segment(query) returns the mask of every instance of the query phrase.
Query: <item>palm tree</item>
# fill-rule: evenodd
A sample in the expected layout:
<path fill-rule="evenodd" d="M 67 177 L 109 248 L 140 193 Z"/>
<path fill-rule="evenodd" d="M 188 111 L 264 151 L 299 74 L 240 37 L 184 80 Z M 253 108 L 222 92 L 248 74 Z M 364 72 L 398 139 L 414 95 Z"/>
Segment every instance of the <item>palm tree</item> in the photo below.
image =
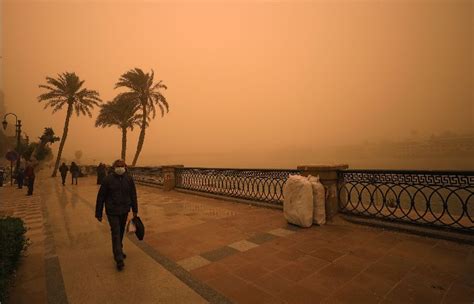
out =
<path fill-rule="evenodd" d="M 134 125 L 139 125 L 142 120 L 141 114 L 136 113 L 140 106 L 138 102 L 126 100 L 122 95 L 118 95 L 114 100 L 102 105 L 99 115 L 96 120 L 95 125 L 97 127 L 104 127 L 117 126 L 122 132 L 122 142 L 121 157 L 124 161 L 126 157 L 127 133 L 127 129 L 133 131 Z"/>
<path fill-rule="evenodd" d="M 129 89 L 129 92 L 121 93 L 121 97 L 130 101 L 136 101 L 140 105 L 141 113 L 140 134 L 135 155 L 131 166 L 135 166 L 143 146 L 145 137 L 145 130 L 148 125 L 146 121 L 150 119 L 149 115 L 152 114 L 152 118 L 155 118 L 156 114 L 155 106 L 158 105 L 161 111 L 161 115 L 164 116 L 164 108 L 168 113 L 169 107 L 165 97 L 161 94 L 160 89 L 168 89 L 161 81 L 154 83 L 154 74 L 153 70 L 149 73 L 144 73 L 140 68 L 135 68 L 121 75 L 120 80 L 116 83 L 115 88 L 124 87 Z"/>
<path fill-rule="evenodd" d="M 81 80 L 75 73 L 64 72 L 66 73 L 58 74 L 58 78 L 46 77 L 46 85 L 39 85 L 39 87 L 47 90 L 47 92 L 42 94 L 37 98 L 39 102 L 46 102 L 44 109 L 48 107 L 52 108 L 54 113 L 60 110 L 67 105 L 67 109 L 63 133 L 60 143 L 55 165 L 52 176 L 56 176 L 63 149 L 66 141 L 70 119 L 75 110 L 77 116 L 84 115 L 92 116 L 91 111 L 94 106 L 98 106 L 101 100 L 97 91 L 82 88 L 85 80 Z"/>

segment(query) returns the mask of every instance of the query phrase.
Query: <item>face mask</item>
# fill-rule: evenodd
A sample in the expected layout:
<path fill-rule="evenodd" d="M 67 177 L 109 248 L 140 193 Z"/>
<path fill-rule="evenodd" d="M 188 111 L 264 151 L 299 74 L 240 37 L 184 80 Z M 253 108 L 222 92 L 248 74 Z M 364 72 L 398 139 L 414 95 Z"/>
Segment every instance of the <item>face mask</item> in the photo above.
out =
<path fill-rule="evenodd" d="M 115 173 L 119 175 L 123 175 L 126 171 L 125 167 L 116 167 L 115 169 Z"/>

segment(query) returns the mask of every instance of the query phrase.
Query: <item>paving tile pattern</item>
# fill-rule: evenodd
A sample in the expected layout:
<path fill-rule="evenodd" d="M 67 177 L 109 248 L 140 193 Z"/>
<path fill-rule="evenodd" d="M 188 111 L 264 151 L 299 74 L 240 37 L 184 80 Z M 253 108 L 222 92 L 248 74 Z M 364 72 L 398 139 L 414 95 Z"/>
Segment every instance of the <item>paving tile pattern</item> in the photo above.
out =
<path fill-rule="evenodd" d="M 201 256 L 208 260 L 213 262 L 218 261 L 226 257 L 236 253 L 238 250 L 228 246 L 226 246 L 210 251 L 201 254 Z"/>
<path fill-rule="evenodd" d="M 228 246 L 242 252 L 258 247 L 258 244 L 246 240 L 242 240 L 231 244 Z"/>
<path fill-rule="evenodd" d="M 152 303 L 230 303 L 227 299 L 204 285 L 190 279 L 191 275 L 177 265 L 174 269 L 181 269 L 187 276 L 167 269 L 147 252 L 137 245 L 133 245 L 128 239 L 123 240 L 127 256 L 125 271 L 118 272 L 115 267 L 111 252 L 110 229 L 106 221 L 99 223 L 94 217 L 94 206 L 98 188 L 93 178 L 81 178 L 77 186 L 61 186 L 59 178 L 55 179 L 37 174 L 35 195 L 28 197 L 12 188 L 0 188 L 0 214 L 18 216 L 26 220 L 26 225 L 32 228 L 27 233 L 34 232 L 31 236 L 42 237 L 38 243 L 32 238 L 32 244 L 21 261 L 12 292 L 10 303 Z M 37 220 L 42 217 L 43 225 Z"/>
<path fill-rule="evenodd" d="M 26 196 L 26 186 L 22 189 L 4 185 L 0 190 L 0 216 L 20 217 L 24 222 L 27 229 L 26 236 L 29 240 L 28 250 L 25 254 L 28 258 L 22 260 L 19 268 L 16 274 L 14 285 L 10 291 L 10 303 L 43 303 L 47 302 L 46 283 L 44 279 L 46 273 L 44 255 L 45 257 L 45 249 L 51 248 L 45 224 L 44 214 L 39 195 L 36 193 L 32 196 Z"/>
<path fill-rule="evenodd" d="M 149 218 L 159 218 L 164 220 L 150 222 L 152 233 L 148 235 L 147 242 L 156 249 L 179 263 L 197 257 L 203 258 L 210 263 L 189 270 L 192 275 L 236 303 L 472 303 L 474 299 L 474 252 L 472 246 L 353 224 L 338 219 L 324 226 L 316 226 L 306 229 L 287 224 L 281 211 L 180 193 L 163 191 L 147 187 L 140 187 L 139 193 L 145 198 L 153 197 L 153 201 L 140 200 Z M 179 213 L 173 216 L 160 213 L 161 201 L 172 201 L 200 205 L 191 214 Z M 222 248 L 233 248 L 232 252 Z M 213 214 L 207 210 L 216 210 Z"/>

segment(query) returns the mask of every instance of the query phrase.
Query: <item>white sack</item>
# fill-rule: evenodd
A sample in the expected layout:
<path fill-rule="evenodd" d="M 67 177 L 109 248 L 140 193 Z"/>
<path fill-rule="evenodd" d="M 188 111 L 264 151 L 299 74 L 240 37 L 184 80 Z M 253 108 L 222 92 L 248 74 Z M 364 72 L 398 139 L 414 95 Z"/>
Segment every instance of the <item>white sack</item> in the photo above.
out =
<path fill-rule="evenodd" d="M 312 186 L 314 212 L 313 210 L 313 217 L 314 223 L 319 224 L 317 225 L 322 225 L 326 223 L 325 200 L 325 190 L 324 186 L 320 183 L 319 176 L 315 177 L 310 175 L 308 178 Z"/>
<path fill-rule="evenodd" d="M 284 206 L 284 216 L 289 223 L 304 227 L 310 227 L 313 222 L 313 192 L 311 184 L 306 177 L 295 175 L 290 175 L 283 188 Z"/>

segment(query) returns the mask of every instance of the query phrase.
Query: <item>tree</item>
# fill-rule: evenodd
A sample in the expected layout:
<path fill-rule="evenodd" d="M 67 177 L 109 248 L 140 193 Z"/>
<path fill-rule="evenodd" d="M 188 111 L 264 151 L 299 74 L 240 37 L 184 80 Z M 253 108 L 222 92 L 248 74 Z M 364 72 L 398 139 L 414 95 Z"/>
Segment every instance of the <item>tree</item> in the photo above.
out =
<path fill-rule="evenodd" d="M 155 118 L 156 114 L 156 110 L 155 106 L 158 105 L 162 116 L 164 115 L 164 110 L 169 111 L 169 107 L 166 99 L 159 90 L 168 88 L 160 81 L 154 84 L 154 74 L 153 70 L 149 73 L 144 73 L 140 68 L 135 68 L 121 75 L 118 82 L 116 83 L 115 88 L 124 87 L 130 90 L 129 91 L 121 94 L 121 98 L 139 103 L 141 111 L 141 120 L 140 127 L 141 129 L 135 155 L 131 166 L 135 166 L 144 144 L 145 134 L 145 130 L 148 125 L 147 121 L 150 119 L 149 115 L 152 114 L 152 118 Z"/>
<path fill-rule="evenodd" d="M 56 136 L 55 137 L 55 133 L 53 129 L 49 127 L 45 127 L 44 130 L 43 134 L 40 138 L 39 136 L 40 142 L 40 143 L 42 146 L 46 146 L 48 144 L 52 144 L 55 142 L 60 140 L 60 138 Z"/>
<path fill-rule="evenodd" d="M 54 169 L 52 175 L 54 177 L 56 176 L 59 164 L 66 140 L 69 126 L 70 118 L 75 110 L 76 116 L 85 115 L 92 117 L 91 111 L 94 106 L 98 106 L 101 100 L 97 91 L 82 88 L 85 80 L 81 80 L 75 73 L 64 72 L 66 73 L 58 74 L 58 78 L 46 77 L 46 85 L 39 85 L 39 87 L 47 90 L 47 92 L 42 94 L 38 97 L 38 102 L 45 102 L 45 110 L 48 106 L 53 109 L 53 114 L 67 106 L 67 109 L 63 133 L 61 139 Z"/>
<path fill-rule="evenodd" d="M 60 138 L 56 136 L 55 137 L 55 133 L 53 129 L 49 127 L 48 127 L 46 128 L 45 128 L 43 133 L 41 137 L 39 137 L 39 144 L 37 148 L 34 153 L 35 157 L 38 161 L 49 160 L 50 156 L 52 159 L 52 151 L 50 147 L 48 145 L 54 144 L 55 142 L 60 140 Z"/>
<path fill-rule="evenodd" d="M 52 150 L 48 145 L 52 144 L 61 139 L 56 136 L 52 128 L 45 128 L 42 136 L 38 138 L 39 142 L 26 143 L 28 142 L 24 141 L 23 145 L 25 146 L 22 150 L 22 157 L 26 160 L 30 161 L 33 155 L 36 160 L 41 161 L 49 159 L 52 155 Z"/>
<path fill-rule="evenodd" d="M 30 161 L 33 154 L 37 149 L 39 145 L 37 142 L 31 142 L 33 143 L 29 143 L 24 149 L 22 153 L 22 156 L 25 160 Z"/>
<path fill-rule="evenodd" d="M 122 132 L 122 142 L 121 157 L 124 161 L 126 158 L 127 136 L 127 131 L 129 128 L 132 132 L 135 125 L 139 126 L 143 116 L 137 112 L 140 106 L 138 102 L 134 100 L 129 100 L 120 94 L 112 101 L 102 105 L 99 115 L 96 120 L 95 127 L 104 127 L 117 126 Z M 148 122 L 146 122 L 147 126 Z"/>

